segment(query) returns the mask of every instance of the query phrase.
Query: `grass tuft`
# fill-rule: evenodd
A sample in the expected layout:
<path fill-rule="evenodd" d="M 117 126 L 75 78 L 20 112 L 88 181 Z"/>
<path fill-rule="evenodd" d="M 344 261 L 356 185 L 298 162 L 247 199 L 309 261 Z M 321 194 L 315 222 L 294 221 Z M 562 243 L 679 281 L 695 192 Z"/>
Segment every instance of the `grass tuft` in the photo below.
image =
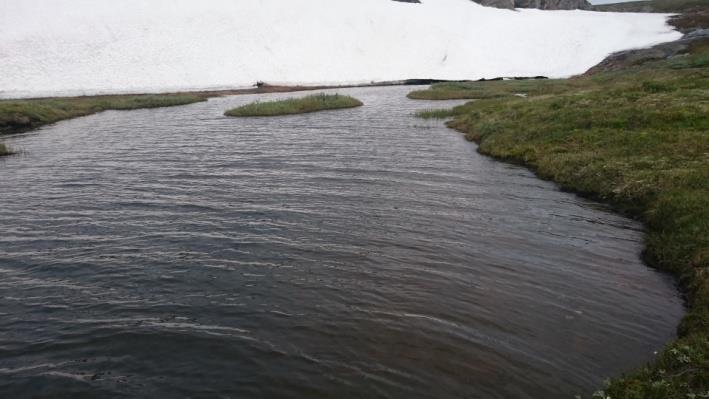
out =
<path fill-rule="evenodd" d="M 225 116 L 238 117 L 263 116 L 275 116 L 308 113 L 325 110 L 350 108 L 362 106 L 362 102 L 352 97 L 336 94 L 332 95 L 322 94 L 314 94 L 306 97 L 264 102 L 259 101 L 229 110 L 225 112 Z"/>
<path fill-rule="evenodd" d="M 448 119 L 454 116 L 454 110 L 448 109 L 433 109 L 431 110 L 425 110 L 416 112 L 416 116 L 423 119 Z"/>
<path fill-rule="evenodd" d="M 454 82 L 440 83 L 432 85 L 430 89 L 414 91 L 406 96 L 411 99 L 422 100 L 442 100 L 465 99 L 484 99 L 505 97 L 512 95 L 530 95 L 551 94 L 558 93 L 565 86 L 563 81 L 555 80 L 505 80 L 501 81 L 467 82 Z"/>

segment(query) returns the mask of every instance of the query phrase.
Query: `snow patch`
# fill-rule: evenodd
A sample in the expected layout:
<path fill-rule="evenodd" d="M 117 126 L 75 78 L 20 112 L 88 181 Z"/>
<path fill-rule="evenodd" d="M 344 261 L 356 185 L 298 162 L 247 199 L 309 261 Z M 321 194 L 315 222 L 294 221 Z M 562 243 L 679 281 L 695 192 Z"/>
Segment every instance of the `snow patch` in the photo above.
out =
<path fill-rule="evenodd" d="M 666 15 L 576 11 L 504 10 L 482 7 L 468 0 L 428 0 L 419 5 L 383 0 L 47 0 L 0 0 L 0 97 L 13 97 L 130 92 L 151 92 L 242 87 L 261 81 L 276 84 L 341 84 L 421 78 L 440 79 L 475 79 L 502 76 L 536 76 L 565 77 L 583 72 L 612 52 L 674 40 L 682 36 L 666 25 Z"/>

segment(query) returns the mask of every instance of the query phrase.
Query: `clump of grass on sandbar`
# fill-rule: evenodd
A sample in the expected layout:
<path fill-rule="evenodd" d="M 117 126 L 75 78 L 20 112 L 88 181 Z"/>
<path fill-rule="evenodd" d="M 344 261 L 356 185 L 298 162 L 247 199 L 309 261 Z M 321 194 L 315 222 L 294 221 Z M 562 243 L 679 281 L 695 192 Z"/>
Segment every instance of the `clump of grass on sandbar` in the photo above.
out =
<path fill-rule="evenodd" d="M 362 106 L 362 102 L 352 97 L 336 94 L 332 95 L 320 94 L 316 94 L 300 98 L 288 99 L 284 100 L 263 102 L 259 101 L 229 110 L 225 112 L 226 116 L 238 117 L 259 116 L 270 116 L 287 115 L 307 113 L 326 110 L 350 108 Z"/>
<path fill-rule="evenodd" d="M 14 151 L 13 151 L 8 147 L 4 144 L 1 144 L 0 142 L 0 156 L 5 156 L 14 154 Z"/>

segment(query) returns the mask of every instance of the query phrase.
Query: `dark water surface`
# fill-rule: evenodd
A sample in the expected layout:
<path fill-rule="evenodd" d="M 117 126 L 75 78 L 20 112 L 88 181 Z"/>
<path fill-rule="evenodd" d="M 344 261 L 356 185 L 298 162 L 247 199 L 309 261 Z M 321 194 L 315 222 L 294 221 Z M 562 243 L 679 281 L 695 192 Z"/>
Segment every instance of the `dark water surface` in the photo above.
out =
<path fill-rule="evenodd" d="M 6 140 L 25 154 L 0 160 L 0 397 L 274 398 L 566 398 L 595 391 L 605 378 L 646 362 L 672 336 L 683 306 L 671 280 L 641 264 L 642 226 L 539 180 L 526 170 L 477 155 L 474 146 L 441 124 L 412 118 L 415 109 L 446 106 L 404 99 L 409 87 L 339 90 L 363 99 L 363 108 L 277 118 L 228 119 L 221 115 L 225 109 L 254 100 L 255 96 L 227 97 L 182 107 L 122 112 L 113 111 L 68 121 Z"/>

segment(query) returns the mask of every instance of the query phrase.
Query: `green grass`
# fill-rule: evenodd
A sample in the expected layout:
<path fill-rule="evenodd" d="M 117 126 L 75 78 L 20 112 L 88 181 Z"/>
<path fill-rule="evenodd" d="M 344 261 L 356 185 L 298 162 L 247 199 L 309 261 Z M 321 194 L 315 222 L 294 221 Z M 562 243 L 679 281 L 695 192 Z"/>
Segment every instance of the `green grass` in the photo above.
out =
<path fill-rule="evenodd" d="M 643 221 L 647 228 L 644 258 L 647 263 L 677 276 L 687 295 L 689 308 L 678 330 L 679 338 L 657 355 L 655 362 L 613 380 L 597 397 L 620 399 L 685 399 L 709 397 L 709 66 L 707 62 L 709 46 L 695 45 L 690 55 L 667 61 L 656 61 L 622 70 L 562 81 L 478 82 L 453 87 L 454 99 L 459 97 L 458 89 L 481 94 L 478 100 L 450 110 L 454 118 L 448 124 L 479 144 L 480 152 L 500 159 L 528 166 L 542 177 L 557 182 L 562 188 L 612 204 L 617 210 Z M 512 97 L 513 92 L 527 92 L 528 98 Z M 432 90 L 451 90 L 450 86 L 434 86 Z"/>
<path fill-rule="evenodd" d="M 423 119 L 447 119 L 455 115 L 454 114 L 453 110 L 445 109 L 433 109 L 431 110 L 425 110 L 416 112 L 416 116 Z"/>
<path fill-rule="evenodd" d="M 71 118 L 87 115 L 107 110 L 129 110 L 143 108 L 155 108 L 188 104 L 205 100 L 206 96 L 198 94 L 164 94 L 160 95 L 123 95 L 61 98 L 0 101 L 0 134 L 14 133 L 33 129 L 48 124 Z"/>
<path fill-rule="evenodd" d="M 256 102 L 232 109 L 225 112 L 225 116 L 239 117 L 262 116 L 271 116 L 286 115 L 308 113 L 325 110 L 349 108 L 363 106 L 362 102 L 352 97 L 336 94 L 332 95 L 320 94 L 316 94 L 300 98 L 265 102 Z"/>
<path fill-rule="evenodd" d="M 409 93 L 407 97 L 412 99 L 427 100 L 475 99 L 483 99 L 504 97 L 515 94 L 550 94 L 557 93 L 565 87 L 565 81 L 553 80 L 506 80 L 504 81 L 464 82 L 440 83 L 432 85 L 430 89 L 414 91 Z"/>

